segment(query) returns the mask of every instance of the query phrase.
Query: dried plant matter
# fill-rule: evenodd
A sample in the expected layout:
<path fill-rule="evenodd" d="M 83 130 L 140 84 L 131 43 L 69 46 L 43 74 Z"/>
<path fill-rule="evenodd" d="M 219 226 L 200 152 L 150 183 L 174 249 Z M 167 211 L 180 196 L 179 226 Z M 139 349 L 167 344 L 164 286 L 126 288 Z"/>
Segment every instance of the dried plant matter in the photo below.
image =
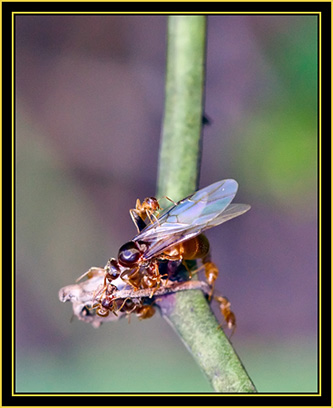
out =
<path fill-rule="evenodd" d="M 98 316 L 94 307 L 98 299 L 98 295 L 99 288 L 103 286 L 104 275 L 102 273 L 75 284 L 63 287 L 59 292 L 59 300 L 62 302 L 71 302 L 73 307 L 73 314 L 80 320 L 90 323 L 95 327 L 99 327 L 103 323 L 117 320 L 129 313 L 119 311 L 112 313 L 105 317 Z M 165 285 L 156 290 L 153 297 L 151 297 L 151 289 L 134 290 L 126 285 L 123 289 L 115 291 L 114 295 L 116 299 L 133 299 L 146 300 L 150 302 L 154 301 L 156 307 L 162 298 L 170 294 L 187 290 L 201 290 L 208 295 L 210 288 L 206 282 L 193 280 L 194 281 L 176 282 L 170 281 Z"/>

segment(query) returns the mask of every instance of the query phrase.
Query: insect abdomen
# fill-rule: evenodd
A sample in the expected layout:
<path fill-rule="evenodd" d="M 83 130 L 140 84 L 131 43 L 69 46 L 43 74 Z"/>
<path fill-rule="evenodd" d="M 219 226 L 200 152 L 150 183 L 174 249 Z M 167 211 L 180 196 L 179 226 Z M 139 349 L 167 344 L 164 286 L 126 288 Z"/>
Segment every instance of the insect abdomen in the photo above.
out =
<path fill-rule="evenodd" d="M 210 245 L 208 240 L 204 234 L 201 234 L 196 237 L 182 243 L 183 249 L 183 259 L 188 260 L 200 259 L 205 257 L 209 252 Z"/>
<path fill-rule="evenodd" d="M 209 242 L 205 235 L 201 234 L 200 235 L 176 245 L 171 247 L 163 253 L 168 256 L 177 257 L 186 260 L 192 260 L 204 258 L 209 252 Z"/>

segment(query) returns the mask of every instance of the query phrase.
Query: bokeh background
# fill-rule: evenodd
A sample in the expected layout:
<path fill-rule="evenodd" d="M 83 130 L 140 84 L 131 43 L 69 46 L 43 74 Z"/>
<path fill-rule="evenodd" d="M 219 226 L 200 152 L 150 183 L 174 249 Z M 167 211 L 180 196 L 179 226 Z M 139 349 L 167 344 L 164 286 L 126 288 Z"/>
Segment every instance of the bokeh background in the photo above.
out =
<path fill-rule="evenodd" d="M 128 213 L 138 197 L 142 199 L 155 193 L 161 126 L 163 120 L 167 16 L 121 16 L 17 15 L 15 20 L 16 112 L 16 392 L 212 392 L 210 385 L 178 337 L 158 313 L 150 320 L 125 319 L 96 328 L 75 319 L 71 322 L 71 305 L 58 302 L 58 291 L 92 266 L 104 266 L 108 258 L 116 255 L 119 247 L 136 234 Z M 206 112 L 213 122 L 205 127 L 200 187 L 225 178 L 235 178 L 240 186 L 235 202 L 249 203 L 253 207 L 247 214 L 208 232 L 214 259 L 221 269 L 216 289 L 229 297 L 237 317 L 237 329 L 231 340 L 259 392 L 317 392 L 317 26 L 317 16 L 208 16 Z"/>

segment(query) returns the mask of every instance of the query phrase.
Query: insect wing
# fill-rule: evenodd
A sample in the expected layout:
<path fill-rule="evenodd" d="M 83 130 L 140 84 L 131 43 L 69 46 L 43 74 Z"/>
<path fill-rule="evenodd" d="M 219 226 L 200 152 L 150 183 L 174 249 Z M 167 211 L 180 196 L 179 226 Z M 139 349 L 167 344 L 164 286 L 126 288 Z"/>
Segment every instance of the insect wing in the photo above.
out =
<path fill-rule="evenodd" d="M 150 243 L 149 247 L 144 255 L 144 259 L 149 259 L 157 255 L 169 247 L 198 235 L 204 230 L 212 227 L 228 220 L 240 214 L 234 215 L 227 219 L 217 222 L 217 220 L 226 209 L 234 197 L 239 186 L 235 180 L 229 179 L 221 181 L 215 183 L 198 191 L 192 195 L 182 200 L 163 214 L 158 220 L 153 223 L 148 225 L 141 233 L 134 238 L 134 242 L 141 240 Z"/>
<path fill-rule="evenodd" d="M 144 255 L 145 259 L 149 259 L 161 253 L 171 246 L 175 245 L 193 238 L 198 235 L 203 231 L 221 224 L 234 218 L 241 215 L 249 210 L 252 206 L 245 204 L 230 204 L 226 210 L 218 216 L 213 219 L 208 223 L 200 229 L 194 227 L 184 231 L 184 230 L 179 234 L 175 237 L 173 236 L 169 237 L 164 240 L 156 240 L 149 248 Z"/>
<path fill-rule="evenodd" d="M 207 224 L 207 228 L 204 229 L 207 229 L 219 225 L 231 219 L 239 216 L 243 214 L 248 211 L 251 207 L 250 205 L 246 204 L 230 204 L 223 213 L 216 217 Z"/>
<path fill-rule="evenodd" d="M 217 182 L 195 193 L 190 199 L 192 201 L 198 203 L 204 203 L 202 211 L 199 216 L 191 220 L 189 218 L 188 221 L 193 226 L 197 225 L 202 226 L 208 223 L 215 218 L 224 211 L 229 205 L 235 196 L 237 192 L 238 188 L 238 184 L 235 180 L 230 179 L 218 182 Z M 181 218 L 185 219 L 189 214 L 185 214 L 185 216 L 181 214 Z"/>
<path fill-rule="evenodd" d="M 141 233 L 134 238 L 135 241 L 142 240 L 147 242 L 157 239 L 164 239 L 170 234 L 174 234 L 181 231 L 185 231 L 195 225 L 203 225 L 217 216 L 228 206 L 234 197 L 237 191 L 238 185 L 235 180 L 224 180 L 215 183 L 198 191 L 192 195 L 180 201 L 165 212 L 153 223 L 148 225 Z"/>

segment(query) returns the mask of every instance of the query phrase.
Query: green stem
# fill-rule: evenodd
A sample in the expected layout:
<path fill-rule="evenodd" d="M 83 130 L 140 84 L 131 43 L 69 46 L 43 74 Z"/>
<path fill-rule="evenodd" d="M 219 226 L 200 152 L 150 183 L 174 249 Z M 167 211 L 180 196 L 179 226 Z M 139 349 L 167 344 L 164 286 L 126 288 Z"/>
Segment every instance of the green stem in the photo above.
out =
<path fill-rule="evenodd" d="M 168 39 L 165 110 L 159 164 L 159 173 L 157 193 L 159 197 L 166 195 L 177 201 L 197 190 L 201 149 L 201 134 L 203 111 L 204 66 L 205 62 L 206 20 L 205 16 L 170 16 L 168 24 Z M 248 376 L 243 366 L 213 314 L 205 297 L 200 290 L 191 290 L 165 296 L 160 303 L 162 314 L 177 332 L 202 369 L 217 392 L 256 392 L 254 385 Z"/>
<path fill-rule="evenodd" d="M 170 16 L 168 24 L 168 41 L 165 109 L 159 165 L 158 196 L 168 195 L 175 200 L 183 198 L 187 195 L 194 192 L 198 186 L 198 173 L 200 157 L 200 146 L 203 110 L 204 67 L 205 59 L 205 43 L 206 21 L 204 16 Z"/>

